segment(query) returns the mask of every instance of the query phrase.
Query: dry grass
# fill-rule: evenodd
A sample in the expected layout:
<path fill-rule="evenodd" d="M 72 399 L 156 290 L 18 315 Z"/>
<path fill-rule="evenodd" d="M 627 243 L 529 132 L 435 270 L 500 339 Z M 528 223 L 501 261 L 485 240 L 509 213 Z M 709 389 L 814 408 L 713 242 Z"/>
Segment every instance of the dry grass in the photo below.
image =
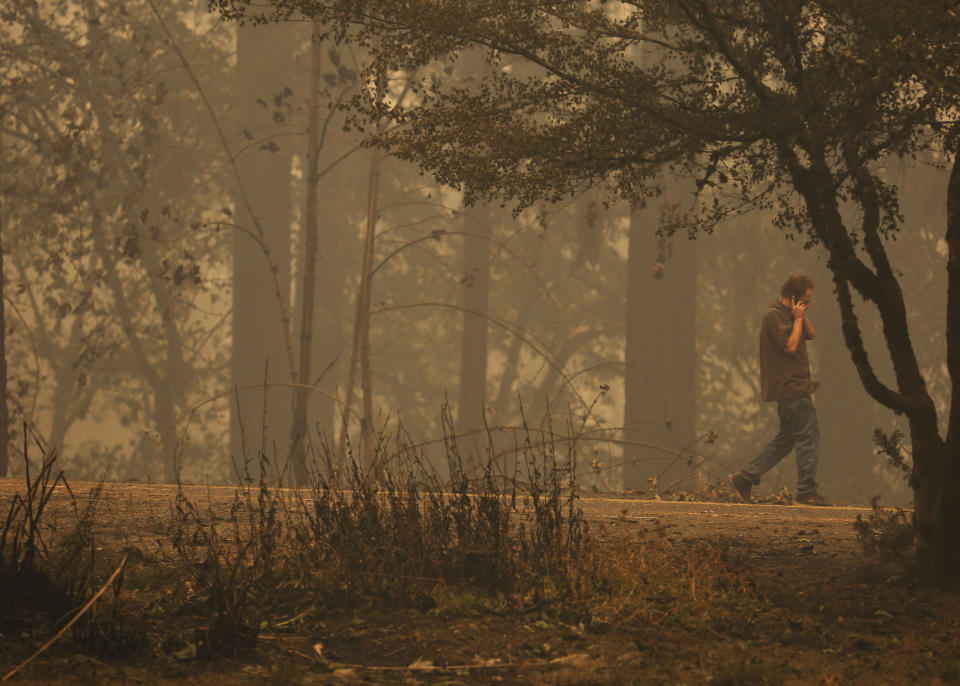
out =
<path fill-rule="evenodd" d="M 915 588 L 907 575 L 864 578 L 854 569 L 841 575 L 828 555 L 815 555 L 807 539 L 784 540 L 765 553 L 734 538 L 680 539 L 661 528 L 641 528 L 618 520 L 589 529 L 579 505 L 570 454 L 558 446 L 524 452 L 519 475 L 505 487 L 488 471 L 466 478 L 454 443 L 450 443 L 451 479 L 440 482 L 411 450 L 375 483 L 356 468 L 335 477 L 316 474 L 310 489 L 290 490 L 267 478 L 268 464 L 253 460 L 259 474 L 224 498 L 199 498 L 197 489 L 178 488 L 162 521 L 135 520 L 99 504 L 96 488 L 88 499 L 74 497 L 56 477 L 53 458 L 11 503 L 0 545 L 5 605 L 1 662 L 6 672 L 65 624 L 125 554 L 129 561 L 122 578 L 91 613 L 25 673 L 41 680 L 58 674 L 58 664 L 90 655 L 94 681 L 110 681 L 113 674 L 165 675 L 173 682 L 205 675 L 208 683 L 229 683 L 241 675 L 272 683 L 318 683 L 366 678 L 378 683 L 433 682 L 489 683 L 494 678 L 525 683 L 819 683 L 827 678 L 870 684 L 869 650 L 890 656 L 889 674 L 946 684 L 960 672 L 960 652 L 936 641 L 956 629 L 957 598 Z M 58 482 L 70 518 L 53 518 L 50 509 Z M 68 598 L 53 609 L 33 602 L 40 588 L 59 589 L 47 598 Z M 913 632 L 910 646 L 895 647 L 891 621 Z"/>

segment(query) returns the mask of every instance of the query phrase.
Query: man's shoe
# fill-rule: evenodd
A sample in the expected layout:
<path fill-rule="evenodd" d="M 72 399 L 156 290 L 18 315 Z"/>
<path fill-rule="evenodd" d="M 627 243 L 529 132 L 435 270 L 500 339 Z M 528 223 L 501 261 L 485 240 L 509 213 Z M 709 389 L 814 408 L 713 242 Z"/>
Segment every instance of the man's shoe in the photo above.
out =
<path fill-rule="evenodd" d="M 753 483 L 744 473 L 739 472 L 728 475 L 727 479 L 733 488 L 734 492 L 742 502 L 748 503 L 752 503 L 751 494 Z"/>
<path fill-rule="evenodd" d="M 828 506 L 832 504 L 827 499 L 815 492 L 798 495 L 794 501 L 798 504 L 816 506 Z"/>

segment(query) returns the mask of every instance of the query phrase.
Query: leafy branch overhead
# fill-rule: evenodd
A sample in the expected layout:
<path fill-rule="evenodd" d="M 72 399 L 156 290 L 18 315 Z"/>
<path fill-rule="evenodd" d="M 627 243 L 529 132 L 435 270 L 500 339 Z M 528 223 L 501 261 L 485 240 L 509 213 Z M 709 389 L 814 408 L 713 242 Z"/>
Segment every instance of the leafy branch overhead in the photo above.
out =
<path fill-rule="evenodd" d="M 955 125 L 945 98 L 955 69 L 960 18 L 950 2 L 935 2 L 916 7 L 894 2 L 740 2 L 667 0 L 657 2 L 533 3 L 510 0 L 480 3 L 374 1 L 370 2 L 279 0 L 275 19 L 305 14 L 323 20 L 339 37 L 357 39 L 372 52 L 368 76 L 386 70 L 398 80 L 412 79 L 417 105 L 401 109 L 359 95 L 352 104 L 370 121 L 386 116 L 402 126 L 378 133 L 358 115 L 353 123 L 369 134 L 367 140 L 430 170 L 440 182 L 462 185 L 479 196 L 510 196 L 525 205 L 603 183 L 612 197 L 638 201 L 655 192 L 662 170 L 696 178 L 706 202 L 700 219 L 712 223 L 729 212 L 776 204 L 786 225 L 809 220 L 797 210 L 794 180 L 824 162 L 842 192 L 850 193 L 871 164 L 888 154 L 910 152 Z M 455 80 L 450 66 L 475 47 L 486 51 L 488 68 Z M 895 198 L 873 173 L 868 173 L 880 196 L 882 229 L 893 228 L 897 214 Z M 228 17 L 243 13 L 243 3 L 221 0 L 217 4 Z"/>

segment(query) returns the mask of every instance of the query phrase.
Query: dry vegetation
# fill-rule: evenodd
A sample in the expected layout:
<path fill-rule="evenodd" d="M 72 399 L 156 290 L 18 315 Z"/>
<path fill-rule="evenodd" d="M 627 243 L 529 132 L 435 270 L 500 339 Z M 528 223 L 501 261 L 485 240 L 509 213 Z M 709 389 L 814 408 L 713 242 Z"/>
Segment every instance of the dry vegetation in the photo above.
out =
<path fill-rule="evenodd" d="M 701 683 L 724 684 L 955 683 L 960 679 L 957 598 L 952 592 L 920 584 L 911 575 L 903 542 L 907 515 L 876 508 L 866 520 L 859 516 L 856 536 L 873 555 L 843 560 L 818 531 L 771 539 L 765 546 L 736 537 L 678 537 L 662 526 L 630 526 L 628 521 L 587 522 L 571 471 L 573 451 L 526 445 L 516 486 L 503 489 L 489 472 L 472 481 L 463 473 L 455 442 L 447 444 L 453 478 L 442 484 L 412 449 L 374 486 L 356 467 L 295 491 L 276 487 L 263 460 L 249 464 L 239 489 L 223 490 L 178 486 L 156 500 L 162 507 L 145 507 L 146 494 L 164 487 L 141 486 L 144 499 L 119 500 L 71 491 L 51 456 L 5 503 L 0 553 L 0 667 L 6 675 L 56 635 L 58 640 L 10 678 L 13 682 L 256 683 Z"/>

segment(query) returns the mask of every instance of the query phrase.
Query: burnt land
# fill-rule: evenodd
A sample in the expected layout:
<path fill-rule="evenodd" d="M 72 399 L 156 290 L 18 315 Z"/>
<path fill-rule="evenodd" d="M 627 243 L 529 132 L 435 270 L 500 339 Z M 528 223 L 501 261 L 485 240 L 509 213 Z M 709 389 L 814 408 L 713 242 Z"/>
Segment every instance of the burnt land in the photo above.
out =
<path fill-rule="evenodd" d="M 239 502 L 232 488 L 109 483 L 100 491 L 92 527 L 100 584 L 126 556 L 119 592 L 106 592 L 92 611 L 99 619 L 80 632 L 68 633 L 10 679 L 14 683 L 280 683 L 787 684 L 943 684 L 960 682 L 960 599 L 955 592 L 922 582 L 911 572 L 910 550 L 867 553 L 853 523 L 872 514 L 867 506 L 814 507 L 584 495 L 577 500 L 586 521 L 589 541 L 580 554 L 590 559 L 566 592 L 522 587 L 512 597 L 475 584 L 429 580 L 420 596 L 354 595 L 338 604 L 322 592 L 292 585 L 260 614 L 254 637 L 217 651 L 204 650 L 213 614 L 195 593 L 198 576 L 170 547 L 182 495 L 216 526 L 228 557 Z M 0 641 L 0 668 L 4 675 L 25 660 L 63 625 L 66 617 L 7 618 Z M 44 516 L 51 542 L 71 527 L 96 484 L 73 483 L 74 501 L 61 486 L 52 494 Z M 5 513 L 24 482 L 0 480 L 0 502 Z"/>

